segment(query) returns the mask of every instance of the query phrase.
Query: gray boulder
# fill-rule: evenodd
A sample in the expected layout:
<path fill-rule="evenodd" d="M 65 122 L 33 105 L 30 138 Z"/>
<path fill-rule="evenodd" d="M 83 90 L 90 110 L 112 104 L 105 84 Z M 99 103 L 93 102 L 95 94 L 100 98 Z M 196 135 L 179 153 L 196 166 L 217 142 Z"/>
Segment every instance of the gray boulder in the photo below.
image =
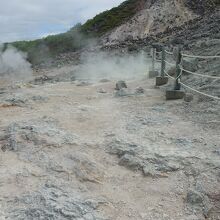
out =
<path fill-rule="evenodd" d="M 119 81 L 116 83 L 116 87 L 115 90 L 119 90 L 118 91 L 124 88 L 127 88 L 127 86 L 125 82 L 126 81 Z"/>
<path fill-rule="evenodd" d="M 125 155 L 121 157 L 119 161 L 119 165 L 124 166 L 132 170 L 139 170 L 141 169 L 143 165 L 141 164 L 143 163 L 142 160 L 141 160 L 134 156 L 129 154 L 125 154 Z"/>
<path fill-rule="evenodd" d="M 104 94 L 108 92 L 102 88 L 100 88 L 96 91 L 99 93 Z"/>
<path fill-rule="evenodd" d="M 135 93 L 138 94 L 144 94 L 145 92 L 145 91 L 142 87 L 138 87 L 137 89 L 136 87 Z"/>
<path fill-rule="evenodd" d="M 203 203 L 204 197 L 200 192 L 193 190 L 189 190 L 189 191 L 187 195 L 187 199 L 186 199 L 188 203 L 192 204 L 193 205 L 202 205 Z"/>
<path fill-rule="evenodd" d="M 108 79 L 102 79 L 98 82 L 102 83 L 106 83 L 111 81 Z"/>

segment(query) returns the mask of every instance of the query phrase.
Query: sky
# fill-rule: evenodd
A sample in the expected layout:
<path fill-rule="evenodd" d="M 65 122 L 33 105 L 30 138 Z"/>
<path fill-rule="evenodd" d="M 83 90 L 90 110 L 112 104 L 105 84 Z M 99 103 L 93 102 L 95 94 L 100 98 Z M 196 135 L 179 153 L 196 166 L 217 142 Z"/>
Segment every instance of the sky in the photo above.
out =
<path fill-rule="evenodd" d="M 97 14 L 105 10 L 106 10 L 118 5 L 125 0 L 0 0 L 0 42 L 8 42 L 20 40 L 28 40 L 40 38 L 45 36 L 64 32 L 68 30 L 76 24 L 80 22 L 83 23 L 88 19 L 92 18 Z"/>

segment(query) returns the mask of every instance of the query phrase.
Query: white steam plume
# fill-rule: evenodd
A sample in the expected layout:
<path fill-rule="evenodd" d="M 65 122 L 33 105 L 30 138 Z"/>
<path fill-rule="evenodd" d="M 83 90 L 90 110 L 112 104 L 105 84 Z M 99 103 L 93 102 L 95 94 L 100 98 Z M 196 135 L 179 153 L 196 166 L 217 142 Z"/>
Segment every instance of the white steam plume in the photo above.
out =
<path fill-rule="evenodd" d="M 32 72 L 31 65 L 26 59 L 27 59 L 27 55 L 25 53 L 21 52 L 16 49 L 12 47 L 8 47 L 5 51 L 2 51 L 3 46 L 0 46 L 0 82 L 8 83 L 12 83 L 17 82 L 26 81 L 30 80 L 32 76 Z"/>
<path fill-rule="evenodd" d="M 147 54 L 143 52 L 134 55 L 115 55 L 103 52 L 98 52 L 100 53 L 95 53 L 87 55 L 81 58 L 83 64 L 79 66 L 76 75 L 76 79 L 89 80 L 95 81 L 106 78 L 107 79 L 115 79 L 122 80 L 138 78 L 145 77 L 148 73 L 151 63 Z"/>

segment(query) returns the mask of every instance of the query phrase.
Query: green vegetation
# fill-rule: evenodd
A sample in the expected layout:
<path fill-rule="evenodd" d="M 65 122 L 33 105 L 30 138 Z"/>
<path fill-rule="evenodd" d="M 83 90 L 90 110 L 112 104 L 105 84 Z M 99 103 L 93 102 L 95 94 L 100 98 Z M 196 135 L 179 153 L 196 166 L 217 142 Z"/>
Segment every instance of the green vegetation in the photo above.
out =
<path fill-rule="evenodd" d="M 117 7 L 111 9 L 97 15 L 92 19 L 88 20 L 84 25 L 78 24 L 71 29 L 67 32 L 62 34 L 55 35 L 40 39 L 31 41 L 18 41 L 10 44 L 20 50 L 28 53 L 28 59 L 34 64 L 39 63 L 43 61 L 47 58 L 55 56 L 58 54 L 66 52 L 75 51 L 87 45 L 90 40 L 100 36 L 120 25 L 131 17 L 136 13 L 138 6 L 141 0 L 127 0 Z"/>
<path fill-rule="evenodd" d="M 98 36 L 102 35 L 120 25 L 125 21 L 132 17 L 136 12 L 138 7 L 139 1 L 135 0 L 128 0 L 123 3 L 119 6 L 112 9 L 99 14 L 92 19 L 87 21 L 82 27 L 81 29 L 83 33 L 90 34 L 97 36 Z"/>
<path fill-rule="evenodd" d="M 43 61 L 48 58 L 55 56 L 58 54 L 66 52 L 75 51 L 81 48 L 86 45 L 88 40 L 79 33 L 79 25 L 75 26 L 72 30 L 62 34 L 55 35 L 49 36 L 45 38 L 40 39 L 31 41 L 18 41 L 10 44 L 20 50 L 28 53 L 28 59 L 34 64 L 39 63 Z"/>

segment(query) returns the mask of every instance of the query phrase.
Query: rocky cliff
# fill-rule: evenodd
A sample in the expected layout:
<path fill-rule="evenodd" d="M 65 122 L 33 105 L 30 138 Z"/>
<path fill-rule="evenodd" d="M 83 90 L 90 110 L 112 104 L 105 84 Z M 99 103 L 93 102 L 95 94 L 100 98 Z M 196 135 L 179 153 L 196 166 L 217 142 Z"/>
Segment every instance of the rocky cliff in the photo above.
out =
<path fill-rule="evenodd" d="M 180 30 L 186 30 L 192 26 L 196 28 L 204 28 L 204 24 L 208 28 L 210 25 L 215 26 L 219 26 L 219 2 L 210 1 L 202 0 L 204 1 L 195 0 L 191 1 L 187 0 L 146 0 L 141 2 L 141 8 L 133 17 L 111 31 L 106 34 L 103 39 L 103 43 L 106 45 L 119 44 L 117 43 L 133 40 L 140 40 L 151 37 L 155 37 L 161 41 L 162 39 L 164 42 L 164 33 L 169 33 L 169 37 L 177 34 L 175 33 Z M 215 23 L 211 22 L 211 25 L 209 21 L 210 15 L 214 15 L 216 19 Z M 206 17 L 206 21 L 203 21 L 200 27 L 200 21 Z M 219 27 L 216 31 L 214 32 L 219 32 Z M 197 26 L 199 27 L 195 27 L 195 23 Z"/>

